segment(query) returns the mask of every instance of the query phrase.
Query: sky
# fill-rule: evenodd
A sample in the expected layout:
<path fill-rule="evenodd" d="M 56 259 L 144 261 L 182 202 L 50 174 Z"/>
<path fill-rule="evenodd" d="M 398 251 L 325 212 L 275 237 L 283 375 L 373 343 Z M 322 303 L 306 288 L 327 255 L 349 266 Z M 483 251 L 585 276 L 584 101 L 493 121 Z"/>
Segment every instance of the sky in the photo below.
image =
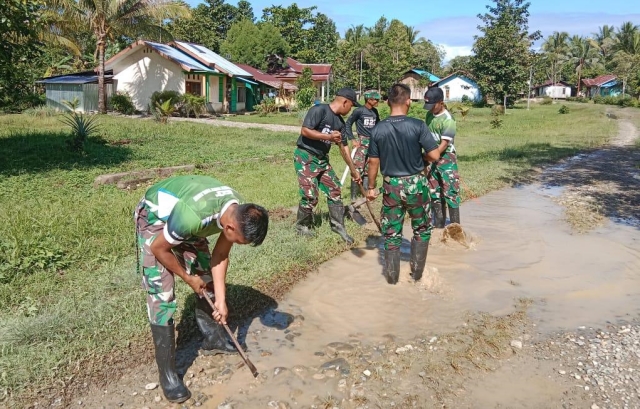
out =
<path fill-rule="evenodd" d="M 445 1 L 421 0 L 398 2 L 386 0 L 300 0 L 294 1 L 272 0 L 249 0 L 257 18 L 261 16 L 263 8 L 275 5 L 287 6 L 295 2 L 301 7 L 317 6 L 317 11 L 324 13 L 333 19 L 342 37 L 349 27 L 361 24 L 371 26 L 383 15 L 390 20 L 396 18 L 420 31 L 420 35 L 445 48 L 447 60 L 459 55 L 470 55 L 479 20 L 477 14 L 485 12 L 490 0 L 465 0 Z M 589 35 L 605 24 L 618 26 L 628 20 L 640 25 L 640 1 L 636 0 L 530 0 L 530 31 L 540 30 L 544 37 L 556 31 L 566 31 L 570 34 Z M 192 6 L 202 2 L 198 0 L 187 0 Z M 237 4 L 237 0 L 226 0 L 231 4 Z"/>

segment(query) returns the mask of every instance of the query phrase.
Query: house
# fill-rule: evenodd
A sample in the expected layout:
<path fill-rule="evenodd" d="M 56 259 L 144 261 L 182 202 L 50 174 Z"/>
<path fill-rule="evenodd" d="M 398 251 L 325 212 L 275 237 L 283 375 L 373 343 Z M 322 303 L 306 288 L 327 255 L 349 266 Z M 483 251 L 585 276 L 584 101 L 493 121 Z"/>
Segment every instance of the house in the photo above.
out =
<path fill-rule="evenodd" d="M 432 83 L 431 86 L 437 86 L 443 90 L 445 103 L 446 102 L 462 101 L 466 97 L 469 101 L 480 101 L 482 97 L 478 84 L 469 77 L 471 76 L 461 73 L 453 73 Z"/>
<path fill-rule="evenodd" d="M 323 103 L 329 94 L 332 75 L 332 64 L 304 64 L 290 57 L 286 58 L 287 67 L 281 67 L 268 72 L 279 80 L 290 84 L 295 85 L 297 78 L 302 75 L 303 68 L 311 68 L 313 83 L 317 90 L 317 98 L 319 98 Z"/>
<path fill-rule="evenodd" d="M 105 62 L 105 68 L 113 71 L 113 79 L 117 91 L 129 93 L 137 110 L 148 111 L 151 96 L 154 92 L 172 90 L 182 94 L 189 93 L 205 97 L 208 107 L 218 112 L 234 112 L 246 110 L 246 84 L 255 84 L 248 73 L 204 47 L 188 43 L 176 42 L 162 44 L 149 41 L 138 40 Z"/>
<path fill-rule="evenodd" d="M 584 92 L 587 97 L 592 98 L 598 95 L 601 96 L 617 96 L 622 94 L 622 85 L 615 75 L 609 74 L 607 75 L 602 75 L 592 79 L 582 79 L 582 83 L 584 86 Z"/>
<path fill-rule="evenodd" d="M 87 112 L 98 111 L 98 77 L 95 71 L 86 71 L 72 74 L 55 76 L 39 79 L 36 83 L 43 84 L 45 88 L 46 98 L 46 106 L 59 110 L 69 110 L 70 108 L 65 105 L 63 101 L 72 101 L 76 98 L 79 104 L 75 110 L 79 112 Z M 105 73 L 105 83 L 107 104 L 114 91 L 113 73 L 109 71 Z"/>
<path fill-rule="evenodd" d="M 238 64 L 236 65 L 251 74 L 253 78 L 258 84 L 256 95 L 256 103 L 260 102 L 265 98 L 270 97 L 274 97 L 277 104 L 283 104 L 284 102 L 279 92 L 281 87 L 288 96 L 293 97 L 298 88 L 297 86 L 280 80 L 274 76 L 266 73 L 258 69 L 245 64 Z"/>
<path fill-rule="evenodd" d="M 400 80 L 400 82 L 410 87 L 411 91 L 411 99 L 415 101 L 424 99 L 424 95 L 430 84 L 440 80 L 441 79 L 430 72 L 418 69 L 412 69 L 405 73 Z"/>
<path fill-rule="evenodd" d="M 549 80 L 544 83 L 536 86 L 532 88 L 533 93 L 535 97 L 549 97 L 557 99 L 565 99 L 572 96 L 572 92 L 573 88 L 572 85 L 564 81 L 559 81 L 554 84 L 552 80 Z"/>

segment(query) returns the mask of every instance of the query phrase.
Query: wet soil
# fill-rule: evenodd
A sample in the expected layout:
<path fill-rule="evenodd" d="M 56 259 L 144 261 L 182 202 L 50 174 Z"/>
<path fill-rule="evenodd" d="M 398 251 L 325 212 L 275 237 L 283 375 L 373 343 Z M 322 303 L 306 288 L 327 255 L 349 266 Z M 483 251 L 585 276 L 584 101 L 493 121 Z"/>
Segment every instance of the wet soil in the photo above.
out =
<path fill-rule="evenodd" d="M 461 209 L 463 231 L 454 225 L 433 232 L 425 277 L 416 284 L 409 279 L 409 241 L 403 242 L 401 279 L 397 286 L 387 285 L 381 273 L 382 249 L 378 237 L 373 233 L 366 245 L 336 257 L 293 288 L 278 307 L 239 325 L 238 335 L 249 347 L 249 356 L 261 373 L 255 380 L 237 356 L 215 357 L 198 355 L 199 340 L 180 346 L 178 366 L 194 397 L 183 405 L 167 404 L 159 388 L 145 389 L 148 384 L 157 382 L 156 365 L 141 365 L 100 389 L 89 386 L 71 399 L 70 407 L 179 408 L 481 408 L 557 408 L 640 407 L 640 397 L 633 387 L 608 386 L 607 376 L 623 368 L 640 370 L 639 336 L 633 330 L 617 326 L 640 318 L 640 180 L 637 176 L 640 151 L 630 148 L 638 131 L 618 113 L 621 131 L 610 147 L 545 170 L 537 183 L 500 190 L 465 203 Z M 609 362 L 613 362 L 602 374 L 602 386 L 596 379 L 600 365 L 587 375 L 589 362 Z M 576 206 L 584 213 L 571 217 L 569 204 L 587 196 L 594 198 Z M 604 330 L 634 338 L 622 338 L 608 351 L 613 335 L 605 339 Z M 634 382 L 631 371 L 615 382 Z M 586 220 L 586 230 L 570 220 Z M 594 221 L 588 217 L 595 212 L 601 217 Z"/>

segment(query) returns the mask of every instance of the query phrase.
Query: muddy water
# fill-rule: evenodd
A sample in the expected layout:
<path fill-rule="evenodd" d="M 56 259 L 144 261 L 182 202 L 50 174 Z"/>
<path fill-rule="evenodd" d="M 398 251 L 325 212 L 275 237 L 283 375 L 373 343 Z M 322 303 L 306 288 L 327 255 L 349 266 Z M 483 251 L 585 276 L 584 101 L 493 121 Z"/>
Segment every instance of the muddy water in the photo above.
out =
<path fill-rule="evenodd" d="M 469 241 L 467 247 L 439 241 L 440 232 L 434 235 L 428 258 L 428 270 L 419 285 L 409 281 L 408 242 L 403 245 L 403 261 L 400 284 L 389 286 L 381 275 L 381 251 L 378 243 L 346 253 L 322 266 L 319 271 L 297 286 L 280 305 L 278 310 L 248 324 L 246 341 L 251 349 L 250 356 L 263 375 L 256 383 L 244 368 L 237 371 L 225 386 L 216 386 L 204 391 L 215 396 L 205 404 L 214 408 L 225 398 L 241 403 L 237 407 L 267 407 L 267 402 L 293 399 L 292 390 L 298 404 L 311 404 L 314 395 L 336 394 L 339 376 L 314 379 L 318 367 L 328 360 L 326 345 L 332 342 L 344 342 L 356 347 L 362 341 L 374 346 L 389 334 L 403 338 L 447 332 L 461 324 L 467 311 L 477 311 L 502 314 L 512 312 L 516 299 L 527 298 L 533 301 L 530 312 L 542 331 L 583 326 L 599 326 L 610 320 L 637 316 L 640 312 L 640 229 L 612 222 L 586 235 L 574 235 L 562 218 L 563 209 L 552 201 L 551 196 L 559 194 L 560 190 L 533 185 L 494 192 L 465 204 L 462 209 L 462 217 Z M 285 316 L 299 316 L 285 329 L 274 329 L 271 322 Z"/>

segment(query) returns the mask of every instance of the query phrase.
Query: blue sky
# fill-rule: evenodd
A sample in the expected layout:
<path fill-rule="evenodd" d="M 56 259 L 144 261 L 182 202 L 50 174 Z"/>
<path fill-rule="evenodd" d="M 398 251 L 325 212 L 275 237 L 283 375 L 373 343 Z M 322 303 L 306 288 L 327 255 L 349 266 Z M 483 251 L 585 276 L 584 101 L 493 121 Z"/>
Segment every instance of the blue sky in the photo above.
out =
<path fill-rule="evenodd" d="M 296 3 L 301 7 L 318 6 L 317 11 L 326 14 L 334 20 L 341 35 L 352 25 L 363 24 L 370 27 L 382 14 L 389 19 L 396 18 L 420 30 L 421 35 L 444 47 L 447 52 L 446 60 L 458 55 L 469 55 L 479 20 L 476 16 L 486 10 L 485 5 L 491 2 L 487 0 L 466 0 L 446 1 L 420 0 L 406 2 L 383 0 L 297 0 Z M 554 31 L 566 31 L 572 34 L 588 35 L 604 24 L 620 25 L 623 21 L 630 21 L 640 25 L 640 0 L 609 0 L 605 1 L 585 0 L 530 0 L 530 29 L 540 30 L 545 37 Z M 276 4 L 287 6 L 295 1 L 261 0 L 250 0 L 257 18 L 261 16 L 263 8 Z M 199 4 L 199 0 L 187 0 L 192 5 Z M 226 0 L 231 4 L 237 4 L 237 0 Z"/>

